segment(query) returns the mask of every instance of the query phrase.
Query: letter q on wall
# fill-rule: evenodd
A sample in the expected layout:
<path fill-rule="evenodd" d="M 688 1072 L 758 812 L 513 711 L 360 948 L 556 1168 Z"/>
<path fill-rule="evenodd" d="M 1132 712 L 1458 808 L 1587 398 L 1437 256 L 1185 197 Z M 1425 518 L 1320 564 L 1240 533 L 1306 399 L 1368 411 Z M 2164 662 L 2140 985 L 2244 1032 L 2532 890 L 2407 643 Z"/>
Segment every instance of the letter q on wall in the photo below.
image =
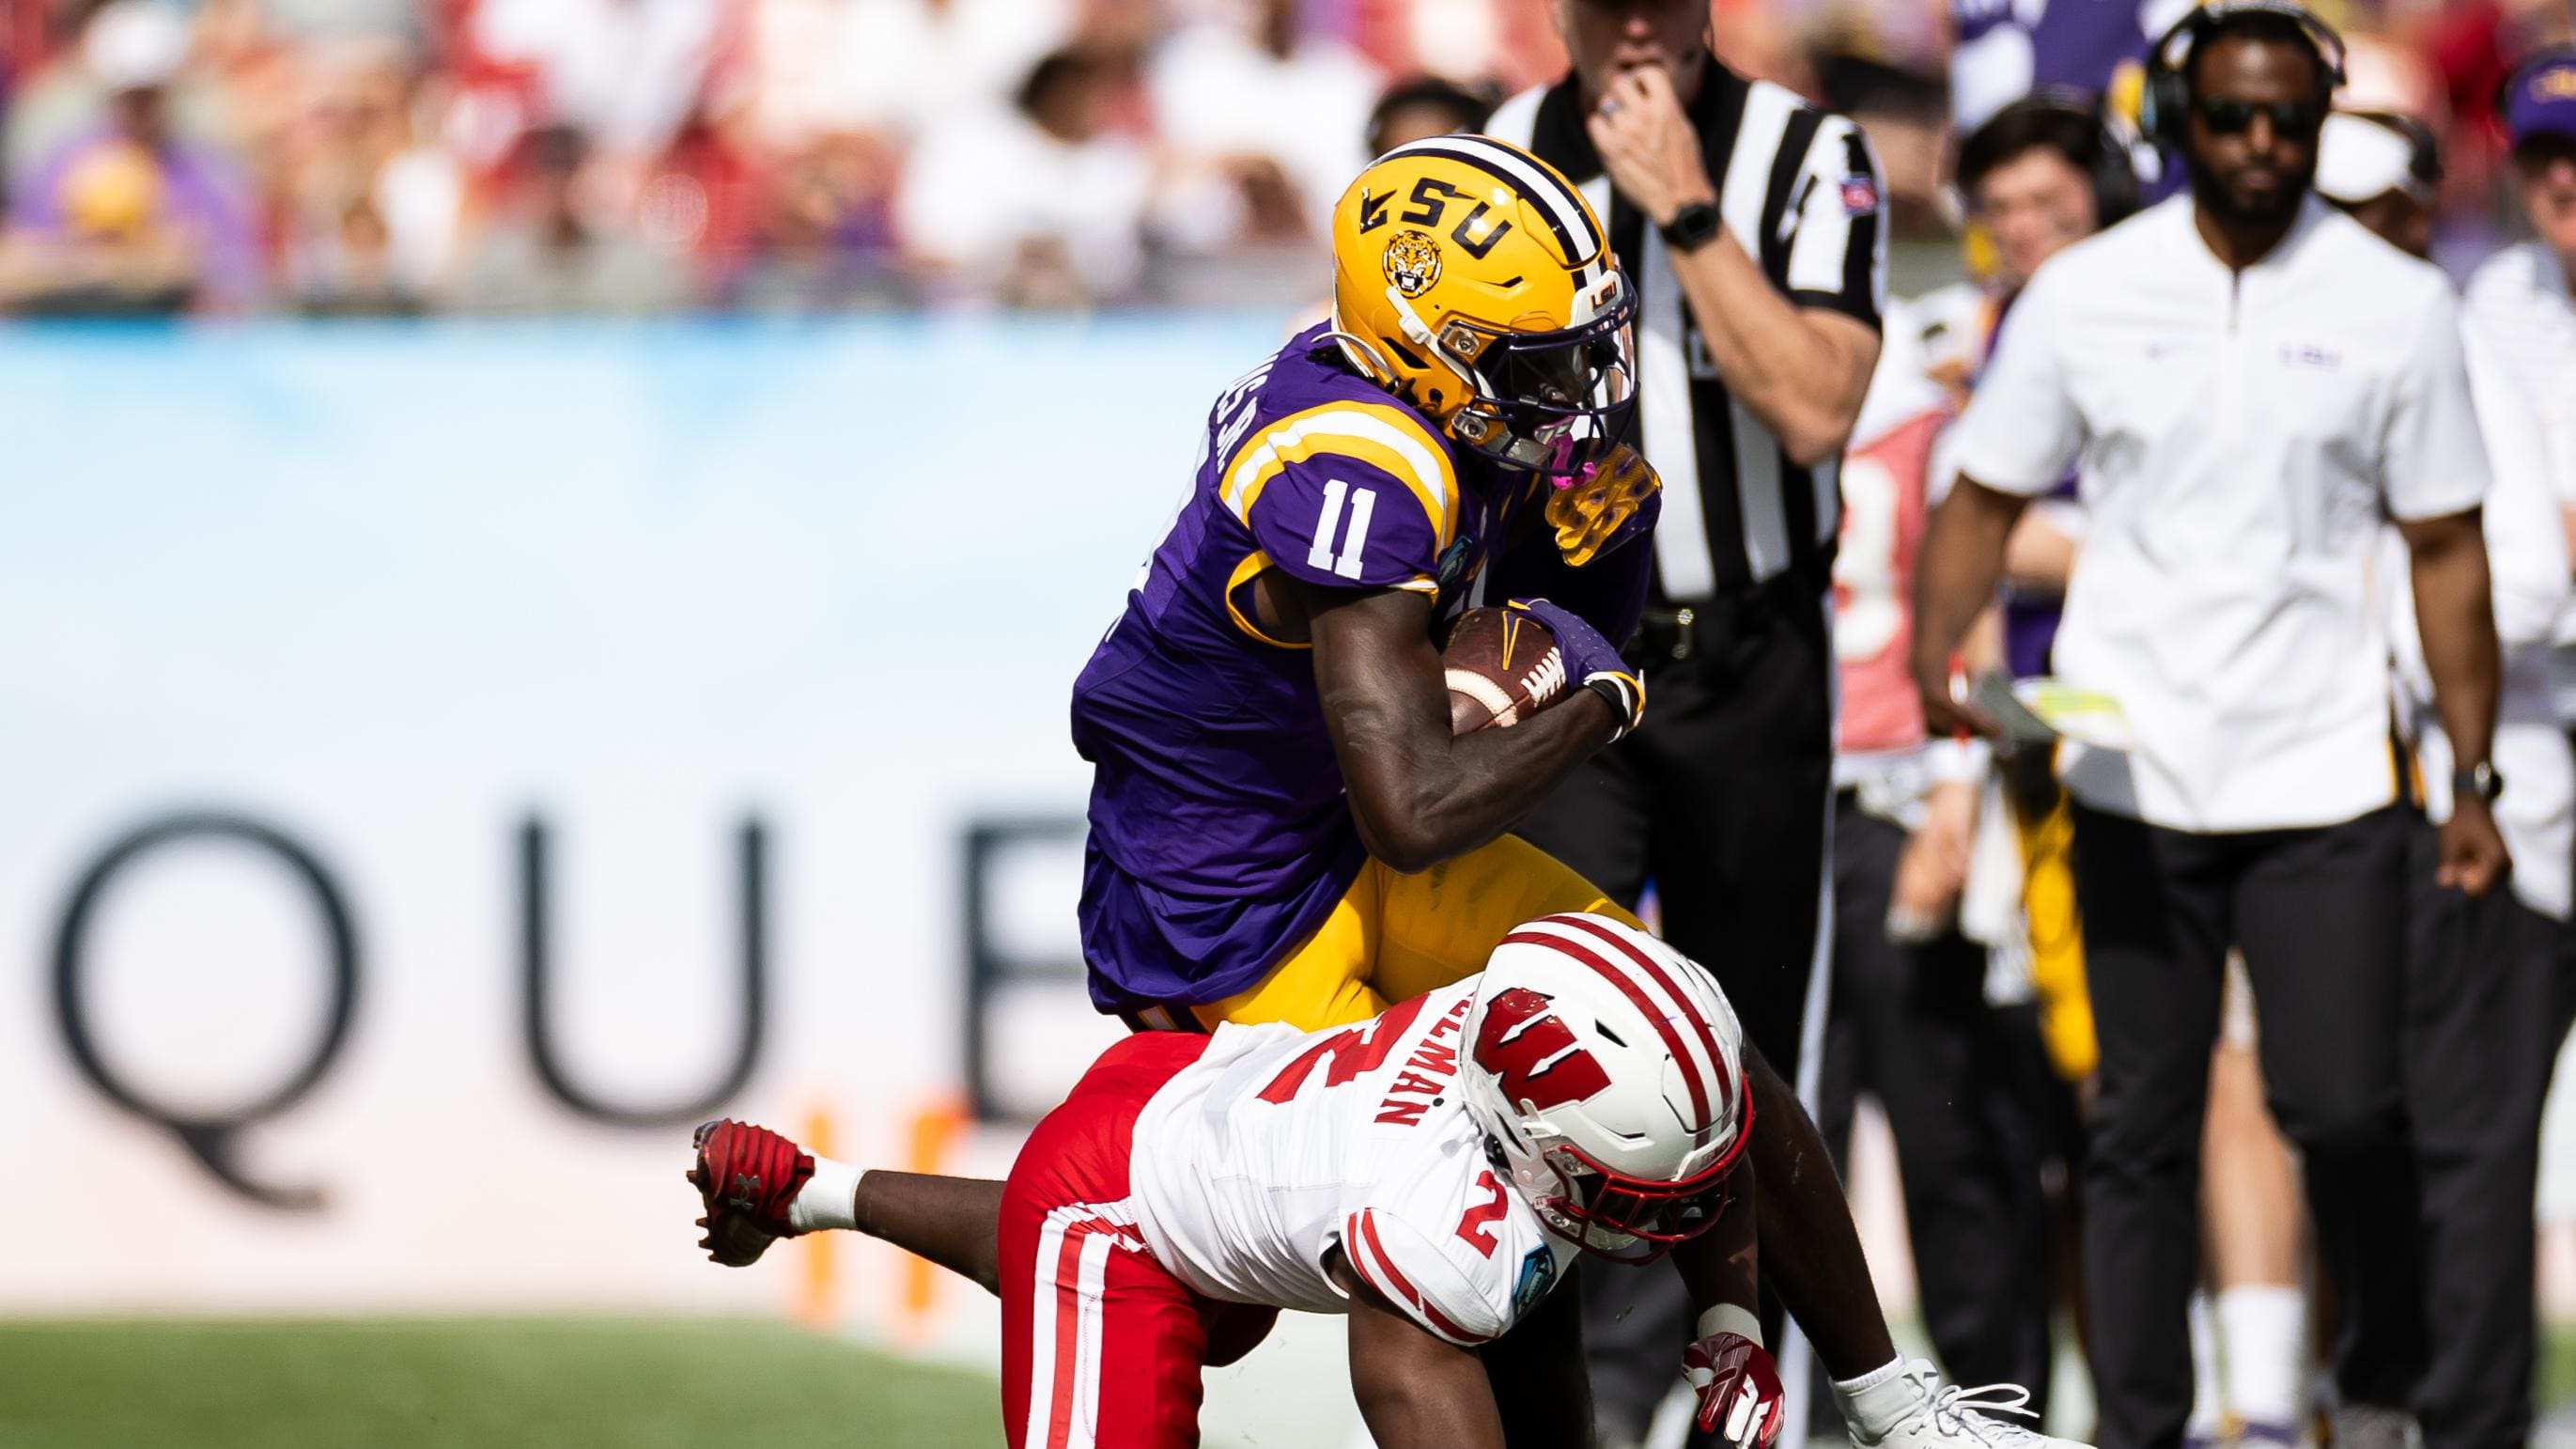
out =
<path fill-rule="evenodd" d="M 247 1129 L 293 1108 L 324 1079 L 345 1045 L 354 1017 L 360 979 L 359 939 L 344 893 L 313 852 L 275 827 L 243 814 L 189 811 L 153 818 L 113 841 L 79 877 L 56 928 L 53 955 L 53 1002 L 65 1048 L 82 1077 L 116 1106 L 172 1134 L 217 1180 L 236 1193 L 269 1207 L 306 1210 L 322 1206 L 324 1196 L 317 1187 L 283 1187 L 252 1178 L 240 1165 L 240 1137 Z M 144 856 L 165 846 L 201 839 L 227 840 L 274 857 L 285 864 L 312 900 L 327 942 L 327 1002 L 322 1035 L 276 1086 L 244 1103 L 212 1110 L 182 1107 L 155 1100 L 112 1066 L 93 1030 L 84 983 L 90 932 L 117 876 Z"/>

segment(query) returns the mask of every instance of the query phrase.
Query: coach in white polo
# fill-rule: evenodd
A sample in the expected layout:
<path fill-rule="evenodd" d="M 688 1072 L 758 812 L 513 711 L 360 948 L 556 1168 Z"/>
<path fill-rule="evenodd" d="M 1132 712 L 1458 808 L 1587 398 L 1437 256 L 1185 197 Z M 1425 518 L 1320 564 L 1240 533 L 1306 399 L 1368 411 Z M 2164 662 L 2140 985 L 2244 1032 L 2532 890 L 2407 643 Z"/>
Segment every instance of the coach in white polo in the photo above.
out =
<path fill-rule="evenodd" d="M 2087 1298 L 2104 1449 L 2178 1444 L 2192 1394 L 2184 1302 L 2197 1267 L 2197 1147 L 2225 952 L 2242 949 L 2263 1021 L 2262 1060 L 2275 1116 L 2301 1150 L 2319 1247 L 2337 1291 L 2338 1445 L 2395 1443 L 2422 1349 L 2399 1063 L 2407 830 L 2390 736 L 2387 637 L 2373 607 L 2374 541 L 2387 518 L 2404 534 L 2427 663 L 2464 784 L 2441 841 L 2441 876 L 2474 894 L 2492 888 L 2508 864 L 2488 806 L 2498 663 L 2479 513 L 2488 473 L 2461 359 L 2457 312 L 2446 280 L 2311 195 L 2317 136 L 2340 65 L 2339 42 L 2309 14 L 2275 0 L 2222 0 L 2187 17 L 2157 50 L 2163 135 L 2189 162 L 2190 191 L 2056 255 L 2022 293 L 1960 428 L 1958 481 L 1934 517 L 1920 567 L 1916 674 L 1934 718 L 1967 725 L 1948 659 L 1972 617 L 1991 600 L 2011 523 L 2074 463 L 2090 525 L 2053 655 L 2061 677 L 2116 698 L 2133 738 L 2121 751 L 2061 745 L 2060 774 L 2076 802 L 2076 880 L 2101 1058 L 2085 1193 Z"/>

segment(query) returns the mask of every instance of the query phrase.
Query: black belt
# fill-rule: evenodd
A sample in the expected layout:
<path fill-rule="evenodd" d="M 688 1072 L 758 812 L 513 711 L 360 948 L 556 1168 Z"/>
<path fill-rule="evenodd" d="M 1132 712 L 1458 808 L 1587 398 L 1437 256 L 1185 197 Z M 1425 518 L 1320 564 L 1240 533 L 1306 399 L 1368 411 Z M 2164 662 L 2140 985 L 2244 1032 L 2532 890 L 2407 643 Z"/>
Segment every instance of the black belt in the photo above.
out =
<path fill-rule="evenodd" d="M 1768 623 L 1770 619 L 1789 608 L 1813 609 L 1826 583 L 1802 570 L 1793 569 L 1758 583 L 1705 598 L 1686 601 L 1674 600 L 1651 605 L 1643 611 L 1638 632 L 1628 651 L 1644 664 L 1687 660 L 1729 638 L 1739 637 Z"/>
<path fill-rule="evenodd" d="M 1120 1016 L 1131 1032 L 1178 1031 L 1205 1035 L 1211 1032 L 1189 1005 L 1181 1003 L 1158 1003 L 1134 1011 L 1120 1012 Z"/>

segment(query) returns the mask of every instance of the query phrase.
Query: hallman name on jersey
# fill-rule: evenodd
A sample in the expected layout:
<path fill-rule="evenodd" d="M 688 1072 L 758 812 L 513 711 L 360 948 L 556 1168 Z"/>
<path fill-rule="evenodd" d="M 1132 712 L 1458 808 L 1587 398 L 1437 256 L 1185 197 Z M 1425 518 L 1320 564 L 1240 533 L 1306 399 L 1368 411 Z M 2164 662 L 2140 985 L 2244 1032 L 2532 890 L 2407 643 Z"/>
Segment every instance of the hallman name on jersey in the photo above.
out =
<path fill-rule="evenodd" d="M 1426 1111 L 1435 1104 L 1455 1078 L 1459 1061 L 1457 1048 L 1443 1043 L 1441 1037 L 1458 1034 L 1474 1004 L 1473 996 L 1462 999 L 1430 1027 L 1426 1035 L 1381 1099 L 1374 1123 L 1407 1126 L 1417 1125 Z"/>

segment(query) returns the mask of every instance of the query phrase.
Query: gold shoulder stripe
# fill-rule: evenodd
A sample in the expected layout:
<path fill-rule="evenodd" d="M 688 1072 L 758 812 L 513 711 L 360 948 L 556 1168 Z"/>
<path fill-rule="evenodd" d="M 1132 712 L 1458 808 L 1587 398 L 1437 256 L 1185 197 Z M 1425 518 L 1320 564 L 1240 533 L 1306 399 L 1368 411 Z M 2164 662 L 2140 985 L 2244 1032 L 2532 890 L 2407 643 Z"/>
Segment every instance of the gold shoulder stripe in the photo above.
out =
<path fill-rule="evenodd" d="M 1433 525 L 1440 549 L 1446 549 L 1454 536 L 1458 494 L 1454 468 L 1447 449 L 1416 417 L 1394 405 L 1339 401 L 1290 414 L 1247 438 L 1239 447 L 1225 474 L 1224 501 L 1245 522 L 1262 488 L 1288 464 L 1336 454 L 1366 462 L 1400 480 L 1414 493 Z"/>

